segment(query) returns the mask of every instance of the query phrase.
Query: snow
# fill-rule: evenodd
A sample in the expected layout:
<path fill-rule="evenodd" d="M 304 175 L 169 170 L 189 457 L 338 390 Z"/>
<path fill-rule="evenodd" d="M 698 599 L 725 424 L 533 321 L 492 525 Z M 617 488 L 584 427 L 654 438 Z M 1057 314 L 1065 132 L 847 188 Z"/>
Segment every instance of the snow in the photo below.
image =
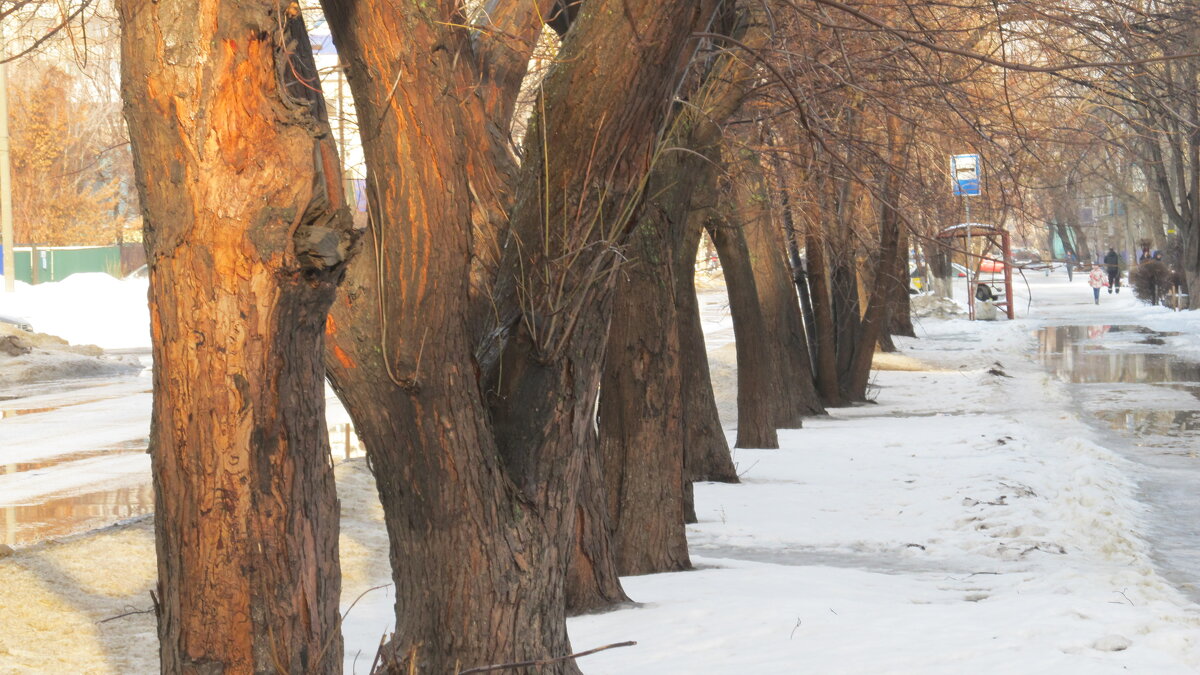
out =
<path fill-rule="evenodd" d="M 14 293 L 0 293 L 0 314 L 24 318 L 30 321 L 36 331 L 58 336 L 73 344 L 91 344 L 107 349 L 150 349 L 149 312 L 147 302 L 148 280 L 144 278 L 117 279 L 105 273 L 76 273 L 59 282 L 32 285 L 17 281 Z"/>
<path fill-rule="evenodd" d="M 586 673 L 727 673 L 1192 673 L 1200 671 L 1200 608 L 1185 592 L 1199 577 L 1176 565 L 1169 583 L 1158 553 L 1170 491 L 1146 491 L 1153 478 L 1119 435 L 1096 425 L 1090 411 L 1125 404 L 1114 397 L 1140 397 L 1148 407 L 1195 409 L 1194 397 L 1183 389 L 1136 384 L 1108 387 L 1100 397 L 1055 378 L 1037 360 L 1036 328 L 1046 325 L 1140 325 L 1175 333 L 1159 349 L 1200 359 L 1200 316 L 1139 305 L 1130 294 L 1104 295 L 1096 306 L 1082 277 L 1070 283 L 1061 272 L 1028 277 L 1033 300 L 1018 298 L 1018 321 L 986 322 L 932 318 L 918 319 L 918 339 L 899 339 L 902 354 L 882 358 L 871 385 L 875 404 L 837 410 L 780 434 L 780 450 L 736 449 L 742 483 L 696 485 L 697 524 L 687 527 L 695 571 L 624 578 L 633 605 L 568 621 L 576 651 L 634 639 L 638 644 L 585 657 L 579 662 Z M 151 521 L 144 518 L 108 530 L 26 548 L 0 560 L 0 672 L 152 673 L 157 669 L 153 617 L 144 613 L 97 624 L 101 619 L 148 606 L 155 575 Z M 392 615 L 386 536 L 370 473 L 359 458 L 336 465 L 342 510 L 346 672 L 365 673 Z M 736 400 L 731 324 L 719 290 L 700 294 L 719 401 Z M 114 439 L 134 430 L 137 404 L 78 393 L 70 414 L 83 418 L 106 409 L 129 415 Z M 0 455 L 14 452 L 7 440 L 16 432 L 35 457 L 54 441 L 0 419 Z M 39 329 L 57 319 L 49 304 L 27 314 Z M 113 382 L 105 393 L 145 396 L 146 380 L 137 378 L 140 394 Z M 1181 479 L 1194 469 L 1164 464 L 1165 476 Z M 88 343 L 93 326 L 63 323 Z M 99 435 L 70 442 L 101 447 L 112 440 Z M 1131 349 L 1130 339 L 1110 332 L 1115 351 Z M 720 412 L 731 440 L 735 432 L 725 404 Z M 0 312 L 20 313 L 1 303 Z"/>

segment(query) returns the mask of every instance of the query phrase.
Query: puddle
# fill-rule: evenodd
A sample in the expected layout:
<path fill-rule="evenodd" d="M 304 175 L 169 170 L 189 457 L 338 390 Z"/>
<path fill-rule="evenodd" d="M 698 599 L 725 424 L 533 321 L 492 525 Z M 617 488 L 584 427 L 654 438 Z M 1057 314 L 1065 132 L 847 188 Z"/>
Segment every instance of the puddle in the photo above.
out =
<path fill-rule="evenodd" d="M 0 506 L 0 542 L 15 547 L 99 528 L 133 517 L 152 513 L 154 509 L 153 490 L 148 472 L 138 485 L 112 490 L 97 489 L 101 485 L 95 484 L 74 490 L 69 494 L 57 493 L 41 497 L 33 504 Z M 148 438 L 141 438 L 101 448 L 48 456 L 32 461 L 0 464 L 0 475 L 38 472 L 66 466 L 74 462 L 100 458 L 121 460 L 146 451 Z M 334 424 L 328 426 L 331 455 L 337 460 L 365 456 L 365 450 L 350 424 Z M 102 466 L 93 463 L 90 470 L 102 470 Z"/>
<path fill-rule="evenodd" d="M 23 546 L 51 538 L 64 536 L 105 526 L 133 517 L 153 512 L 153 488 L 148 484 L 132 487 L 55 497 L 34 505 L 0 506 L 0 541 L 12 547 Z"/>
<path fill-rule="evenodd" d="M 1092 414 L 1107 423 L 1112 429 L 1140 437 L 1157 436 L 1164 436 L 1173 438 L 1190 436 L 1200 434 L 1200 410 L 1146 410 L 1097 411 Z M 1200 452 L 1200 444 L 1196 449 Z"/>
<path fill-rule="evenodd" d="M 1045 368 L 1061 380 L 1072 383 L 1071 394 L 1091 415 L 1094 422 L 1115 433 L 1105 444 L 1137 464 L 1138 498 L 1150 508 L 1148 538 L 1156 564 L 1173 584 L 1192 599 L 1200 603 L 1200 558 L 1196 525 L 1200 520 L 1200 501 L 1194 499 L 1195 485 L 1200 483 L 1200 410 L 1195 409 L 1200 395 L 1200 363 L 1188 361 L 1165 350 L 1166 338 L 1180 333 L 1158 332 L 1139 325 L 1051 326 L 1038 331 L 1038 356 Z"/>
<path fill-rule="evenodd" d="M 1138 326 L 1100 326 L 1060 326 L 1043 328 L 1037 332 L 1039 357 L 1045 367 L 1059 378 L 1072 383 L 1200 383 L 1200 363 L 1188 361 L 1156 348 L 1165 338 L 1179 333 L 1159 332 Z"/>
<path fill-rule="evenodd" d="M 32 462 L 24 462 L 10 463 L 2 465 L 4 471 L 0 471 L 0 475 L 36 471 L 55 467 L 77 461 L 101 456 L 122 457 L 146 451 L 146 439 L 138 441 L 132 441 L 107 448 L 91 450 L 52 456 Z"/>
<path fill-rule="evenodd" d="M 29 415 L 54 412 L 65 408 L 125 398 L 131 395 L 142 394 L 152 394 L 152 390 L 148 389 L 143 391 L 133 392 L 124 392 L 110 396 L 92 397 L 75 401 L 64 402 L 51 406 L 12 408 L 0 408 L 0 419 L 10 418 Z M 20 396 L 13 396 L 6 400 L 20 400 Z"/>

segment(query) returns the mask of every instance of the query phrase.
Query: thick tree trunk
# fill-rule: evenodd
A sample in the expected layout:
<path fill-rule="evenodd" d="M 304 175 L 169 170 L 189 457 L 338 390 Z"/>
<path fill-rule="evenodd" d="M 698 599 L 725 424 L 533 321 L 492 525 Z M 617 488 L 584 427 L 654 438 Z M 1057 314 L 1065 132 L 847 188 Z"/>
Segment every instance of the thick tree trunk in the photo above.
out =
<path fill-rule="evenodd" d="M 629 600 L 620 583 L 612 542 L 612 525 L 608 510 L 608 502 L 599 454 L 598 441 L 594 433 L 588 441 L 589 449 L 585 454 L 581 475 L 575 526 L 575 548 L 571 554 L 566 584 L 566 602 L 568 614 L 575 615 L 607 608 Z"/>
<path fill-rule="evenodd" d="M 628 254 L 633 261 L 622 268 L 606 359 L 599 416 L 601 453 L 619 573 L 629 575 L 683 570 L 690 567 L 685 534 L 682 496 L 684 451 L 680 389 L 681 379 L 671 264 L 660 256 L 671 248 L 657 238 L 671 236 L 661 222 L 643 221 L 634 232 Z"/>
<path fill-rule="evenodd" d="M 837 380 L 841 398 L 848 402 L 860 402 L 862 397 L 851 395 L 851 391 L 847 386 L 854 360 L 854 356 L 859 344 L 862 315 L 860 301 L 857 265 L 853 250 L 843 238 L 841 242 L 842 248 L 832 250 L 832 268 L 830 274 L 832 303 L 834 319 Z"/>
<path fill-rule="evenodd" d="M 817 389 L 825 406 L 834 407 L 844 405 L 838 384 L 837 353 L 836 331 L 829 270 L 825 262 L 827 258 L 822 236 L 810 234 L 806 238 L 806 250 L 809 268 L 808 277 L 811 283 L 814 320 L 814 333 L 816 337 L 816 361 L 815 365 Z"/>
<path fill-rule="evenodd" d="M 342 202 L 341 180 L 310 53 L 294 46 L 309 44 L 300 19 L 280 15 L 278 4 L 124 0 L 122 4 L 123 92 L 145 218 L 155 367 L 151 452 L 155 491 L 160 661 L 163 673 L 238 672 L 341 673 L 339 618 L 338 508 L 323 414 L 322 326 L 351 243 L 350 213 Z"/>
<path fill-rule="evenodd" d="M 565 628 L 565 581 L 576 534 L 577 492 L 595 418 L 595 399 L 610 313 L 615 253 L 631 219 L 691 28 L 698 19 L 697 2 L 679 2 L 672 12 L 632 8 L 602 0 L 586 4 L 565 42 L 561 58 L 543 85 L 522 166 L 511 184 L 510 232 L 492 294 L 485 340 L 467 326 L 486 313 L 473 311 L 470 277 L 469 202 L 480 156 L 462 148 L 477 140 L 474 68 L 469 68 L 467 33 L 457 28 L 456 4 L 419 5 L 361 1 L 327 3 L 326 11 L 340 48 L 348 57 L 376 210 L 371 234 L 376 256 L 351 271 L 356 284 L 335 307 L 330 328 L 335 337 L 332 373 L 371 453 L 392 542 L 393 575 L 397 591 L 397 631 L 388 648 L 390 672 L 446 673 L 458 668 L 563 656 L 571 651 Z M 546 673 L 578 673 L 575 663 L 566 659 L 543 668 Z"/>
<path fill-rule="evenodd" d="M 894 265 L 894 259 L 897 253 L 897 233 L 899 226 L 890 207 L 884 206 L 885 216 L 880 220 L 881 240 L 876 273 L 872 282 L 866 310 L 863 314 L 857 339 L 843 381 L 843 396 L 850 401 L 865 401 L 870 372 L 876 345 L 888 320 L 891 299 L 888 292 L 889 276 L 885 271 Z"/>
<path fill-rule="evenodd" d="M 686 35 L 700 16 L 700 6 L 665 13 L 647 8 L 640 11 L 646 41 L 633 53 L 620 43 L 630 18 L 627 6 L 606 19 L 590 19 L 592 8 L 585 6 L 566 43 L 564 59 L 587 59 L 585 64 L 627 73 L 620 89 L 591 75 L 595 70 L 560 70 L 543 85 L 544 114 L 537 115 L 529 131 L 531 139 L 557 138 L 560 143 L 551 149 L 536 141 L 525 158 L 520 195 L 512 215 L 514 237 L 498 284 L 499 330 L 488 338 L 481 353 L 484 370 L 499 378 L 493 409 L 500 446 L 513 469 L 544 491 L 550 469 L 580 455 L 576 444 L 563 444 L 561 439 L 582 438 L 590 432 L 609 323 L 618 257 L 615 252 L 644 213 L 642 173 L 649 167 L 670 94 L 677 83 Z M 677 380 L 665 376 L 677 367 L 670 359 L 676 352 L 674 331 L 665 331 L 668 341 L 653 345 L 629 338 L 640 330 L 637 310 L 624 309 L 617 331 L 618 360 L 644 349 L 636 372 L 610 368 L 601 409 L 600 447 L 618 570 L 625 574 L 689 567 L 683 530 L 682 455 Z M 666 240 L 635 243 L 633 257 L 648 257 L 628 274 L 661 275 L 659 306 L 671 308 L 671 269 L 658 270 L 669 256 L 670 233 L 658 232 Z M 527 386 L 518 363 L 559 361 L 562 381 L 554 388 Z M 529 433 L 539 427 L 524 411 L 537 408 L 563 405 L 563 431 L 540 438 Z M 630 385 L 653 389 L 651 405 L 639 411 Z M 544 191 L 566 182 L 563 198 L 546 201 Z M 597 167 L 604 168 L 604 187 L 595 186 L 589 176 Z M 604 129 L 615 108 L 624 129 Z M 645 354 L 655 354 L 651 368 L 664 367 L 663 373 L 648 372 Z M 495 369 L 490 354 L 502 349 L 501 368 Z M 617 142 L 596 144 L 600 134 L 613 135 Z M 610 422 L 615 416 L 628 422 L 615 430 Z M 568 136 L 565 130 L 588 131 Z"/>
<path fill-rule="evenodd" d="M 773 365 L 765 342 L 770 339 L 759 303 L 750 257 L 742 228 L 709 221 L 707 230 L 717 250 L 725 276 L 734 328 L 737 354 L 738 422 L 736 448 L 779 448 L 775 424 L 777 417 L 777 397 L 782 394 L 773 386 L 775 379 L 771 371 Z"/>
<path fill-rule="evenodd" d="M 779 428 L 801 428 L 803 417 L 824 413 L 814 383 L 807 341 L 795 286 L 792 280 L 783 231 L 772 218 L 765 176 L 756 158 L 741 161 L 741 177 L 736 186 L 739 218 L 743 225 L 760 305 L 769 338 L 763 347 L 769 350 L 777 395 L 775 425 Z"/>
<path fill-rule="evenodd" d="M 715 412 L 710 382 L 686 382 L 680 355 L 681 335 L 692 326 L 682 324 L 679 309 L 695 314 L 694 259 L 701 221 L 692 215 L 707 210 L 716 184 L 715 164 L 722 135 L 717 124 L 740 105 L 753 71 L 740 60 L 726 57 L 716 63 L 704 82 L 691 95 L 695 105 L 681 109 L 673 121 L 669 145 L 686 147 L 691 152 L 672 152 L 659 158 L 647 181 L 647 195 L 627 253 L 632 262 L 626 266 L 618 284 L 618 308 L 610 339 L 600 411 L 601 441 L 620 570 L 628 575 L 684 569 L 690 566 L 683 527 L 685 519 L 695 519 L 690 483 L 698 476 L 712 475 L 737 480 Z M 697 424 L 695 449 L 690 447 L 683 406 L 690 397 L 694 406 L 709 402 L 709 420 L 688 419 Z M 765 27 L 753 21 L 758 13 L 748 13 L 742 26 L 753 43 L 765 37 Z M 706 398 L 688 392 L 689 385 L 699 387 Z"/>
<path fill-rule="evenodd" d="M 349 327 L 369 323 L 375 311 L 373 289 L 351 278 L 329 324 L 338 340 L 330 366 L 331 378 L 368 450 L 388 529 L 396 597 L 396 633 L 385 649 L 384 672 L 454 673 L 456 669 L 570 653 L 560 588 L 566 568 L 559 564 L 559 545 L 537 521 L 536 511 L 498 479 L 502 472 L 470 361 L 468 343 L 461 329 L 455 334 L 451 326 L 460 318 L 441 315 L 442 325 L 425 323 L 438 329 L 440 355 L 430 348 L 413 385 L 398 386 L 390 380 L 374 335 L 357 334 Z M 448 361 L 446 355 L 463 354 L 461 364 Z"/>
<path fill-rule="evenodd" d="M 471 298 L 482 295 L 471 233 L 464 225 L 471 222 L 473 166 L 482 161 L 478 153 L 469 153 L 461 138 L 481 138 L 481 129 L 468 125 L 478 101 L 447 98 L 446 91 L 470 80 L 451 51 L 466 48 L 459 35 L 448 31 L 440 16 L 429 16 L 413 5 L 327 3 L 324 8 L 348 69 L 364 139 L 372 211 L 366 252 L 350 269 L 341 298 L 335 304 L 328 323 L 330 376 L 368 450 L 388 528 L 396 598 L 396 632 L 385 649 L 385 672 L 448 673 L 463 668 L 569 654 L 563 594 L 568 544 L 543 524 L 537 510 L 504 476 L 473 353 Z M 548 672 L 577 673 L 576 665 L 566 661 Z M 578 465 L 561 468 L 572 474 L 570 489 L 578 483 Z M 398 73 L 403 74 L 403 96 L 396 95 Z"/>
<path fill-rule="evenodd" d="M 736 483 L 738 478 L 716 405 L 696 293 L 694 261 L 704 229 L 703 224 L 706 214 L 702 212 L 692 212 L 686 224 L 685 239 L 675 266 L 675 290 L 677 329 L 679 334 L 682 410 L 682 423 L 684 430 L 685 472 L 688 481 L 714 481 Z M 709 194 L 716 194 L 715 187 Z"/>
<path fill-rule="evenodd" d="M 926 245 L 926 258 L 932 285 L 932 291 L 939 297 L 952 298 L 952 285 L 954 277 L 952 263 L 952 253 L 945 240 L 937 239 L 932 246 Z"/>

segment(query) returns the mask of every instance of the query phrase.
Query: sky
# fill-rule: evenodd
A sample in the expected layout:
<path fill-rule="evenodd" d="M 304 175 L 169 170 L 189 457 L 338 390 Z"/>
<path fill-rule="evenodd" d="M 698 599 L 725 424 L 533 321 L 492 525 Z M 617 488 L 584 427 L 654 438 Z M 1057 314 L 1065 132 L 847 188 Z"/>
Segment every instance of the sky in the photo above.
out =
<path fill-rule="evenodd" d="M 781 431 L 779 450 L 735 449 L 741 483 L 696 485 L 698 523 L 687 528 L 694 571 L 623 578 L 632 605 L 569 620 L 572 645 L 577 652 L 627 640 L 638 644 L 585 657 L 579 663 L 586 674 L 673 673 L 1200 673 L 1199 563 L 1171 552 L 1197 549 L 1188 493 L 1170 487 L 1194 484 L 1193 456 L 1146 451 L 1180 437 L 1136 437 L 1131 410 L 1186 411 L 1200 408 L 1188 385 L 1187 359 L 1200 357 L 1200 318 L 1140 304 L 1126 291 L 1093 303 L 1084 279 L 1059 273 L 1019 281 L 1017 321 L 917 320 L 918 339 L 899 339 L 901 353 L 880 358 L 872 380 L 873 404 L 841 409 L 805 421 L 804 429 Z M 153 618 L 146 613 L 97 622 L 147 605 L 154 578 L 152 526 L 144 517 L 115 528 L 19 550 L 0 563 L 0 672 L 156 673 Z M 365 673 L 392 612 L 385 534 L 370 474 L 361 458 L 336 464 L 343 509 L 342 552 L 347 672 Z M 134 348 L 144 310 L 144 285 L 108 289 L 111 316 L 131 332 L 121 340 L 112 326 L 97 325 L 72 303 L 88 292 L 66 281 L 66 292 L 38 288 L 36 301 L 0 297 L 0 313 L 32 312 L 35 326 L 49 325 L 80 340 Z M 717 394 L 730 443 L 735 435 L 732 324 L 719 287 L 701 294 Z M 133 428 L 147 401 L 131 395 L 99 404 Z M 1178 383 L 1152 384 L 1161 357 L 1170 358 Z M 1063 333 L 1044 328 L 1074 324 L 1080 347 L 1063 346 Z M 0 419 L 0 454 L 13 451 L 6 443 L 11 420 Z"/>

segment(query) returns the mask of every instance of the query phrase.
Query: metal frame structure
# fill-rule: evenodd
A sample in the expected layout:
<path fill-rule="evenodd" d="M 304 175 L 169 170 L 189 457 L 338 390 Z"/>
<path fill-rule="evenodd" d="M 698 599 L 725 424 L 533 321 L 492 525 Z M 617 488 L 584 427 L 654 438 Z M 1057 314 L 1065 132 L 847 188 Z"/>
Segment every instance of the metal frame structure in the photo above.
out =
<path fill-rule="evenodd" d="M 967 271 L 969 318 L 975 320 L 975 290 L 979 281 L 980 269 L 984 261 L 989 261 L 1002 264 L 1003 274 L 1004 301 L 995 303 L 999 307 L 1003 307 L 1009 320 L 1015 319 L 1012 278 L 1011 237 L 1007 231 L 998 227 L 977 223 L 964 223 L 944 229 L 935 236 L 940 240 L 949 241 L 962 238 L 967 244 L 959 250 L 964 251 Z M 975 245 L 973 240 L 982 241 L 982 248 L 978 254 L 974 252 Z M 976 264 L 972 264 L 972 258 L 979 260 Z M 994 250 L 999 256 L 990 255 Z"/>

